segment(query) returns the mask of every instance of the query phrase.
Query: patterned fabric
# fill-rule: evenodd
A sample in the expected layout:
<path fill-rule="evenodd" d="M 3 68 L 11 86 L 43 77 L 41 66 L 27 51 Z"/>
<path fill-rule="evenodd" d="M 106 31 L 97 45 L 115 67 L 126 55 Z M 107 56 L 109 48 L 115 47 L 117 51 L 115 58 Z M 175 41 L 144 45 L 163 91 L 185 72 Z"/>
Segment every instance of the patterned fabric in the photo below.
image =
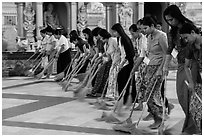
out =
<path fill-rule="evenodd" d="M 114 69 L 113 67 L 112 65 L 109 73 L 108 83 L 107 94 L 108 97 L 116 97 L 117 96 L 116 92 L 117 94 L 116 90 L 118 89 L 116 89 L 117 81 L 117 77 L 119 69 L 119 68 L 117 65 Z"/>
<path fill-rule="evenodd" d="M 148 107 L 150 112 L 153 116 L 162 118 L 162 114 L 163 110 L 162 111 L 162 106 L 161 89 L 160 91 L 163 80 L 162 77 L 156 77 L 155 74 L 157 72 L 159 65 L 148 65 L 146 68 L 146 73 L 143 79 L 142 78 L 141 86 L 139 90 L 142 90 L 138 92 L 142 92 L 143 96 L 144 97 L 139 99 L 142 99 L 140 100 L 147 101 L 147 100 L 150 95 L 150 98 L 148 102 L 147 103 Z M 156 81 L 156 85 L 155 83 Z M 151 92 L 151 96 L 150 94 Z"/>
<path fill-rule="evenodd" d="M 94 86 L 91 93 L 95 94 L 98 93 L 102 93 L 104 87 L 106 82 L 109 75 L 109 72 L 112 62 L 111 60 L 109 61 L 104 64 L 103 65 L 98 72 L 96 78 Z"/>
<path fill-rule="evenodd" d="M 138 67 L 138 71 L 136 81 L 136 89 L 138 96 L 137 101 L 140 102 L 145 102 L 145 89 L 144 91 L 145 87 L 143 86 L 145 86 L 143 82 L 141 81 L 144 80 L 146 66 L 148 66 L 144 63 L 143 63 L 139 65 L 141 66 Z"/>
<path fill-rule="evenodd" d="M 201 132 L 202 132 L 202 85 L 200 84 L 196 84 L 195 89 L 196 94 L 192 94 L 190 99 L 190 103 L 189 110 L 191 114 L 196 125 Z M 198 98 L 198 96 L 201 100 L 201 102 Z"/>

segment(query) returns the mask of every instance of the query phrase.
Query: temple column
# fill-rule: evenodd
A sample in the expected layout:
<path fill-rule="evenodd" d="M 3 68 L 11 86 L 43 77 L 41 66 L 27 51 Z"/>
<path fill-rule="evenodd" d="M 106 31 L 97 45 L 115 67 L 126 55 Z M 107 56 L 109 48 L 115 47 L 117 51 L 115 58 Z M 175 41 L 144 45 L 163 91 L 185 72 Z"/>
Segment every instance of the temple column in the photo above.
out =
<path fill-rule="evenodd" d="M 71 2 L 71 19 L 70 17 L 71 21 L 71 30 L 77 30 L 77 2 Z"/>
<path fill-rule="evenodd" d="M 40 28 L 43 27 L 43 3 L 41 2 L 36 2 L 36 33 L 37 37 L 40 37 Z"/>
<path fill-rule="evenodd" d="M 110 6 L 108 4 L 106 7 L 106 28 L 109 33 L 110 31 Z"/>
<path fill-rule="evenodd" d="M 17 5 L 17 28 L 18 36 L 23 37 L 24 37 L 24 32 L 23 25 L 24 17 L 23 19 L 24 13 L 23 15 L 24 6 L 24 2 L 18 2 L 14 3 Z"/>
<path fill-rule="evenodd" d="M 144 2 L 138 2 L 138 19 L 140 19 L 144 17 Z"/>

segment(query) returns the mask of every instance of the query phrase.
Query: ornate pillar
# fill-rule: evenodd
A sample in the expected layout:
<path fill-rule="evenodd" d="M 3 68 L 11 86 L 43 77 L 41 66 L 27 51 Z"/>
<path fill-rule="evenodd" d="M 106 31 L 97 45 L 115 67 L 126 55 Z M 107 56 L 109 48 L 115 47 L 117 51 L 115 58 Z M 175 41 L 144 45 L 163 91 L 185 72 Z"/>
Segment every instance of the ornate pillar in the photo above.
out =
<path fill-rule="evenodd" d="M 40 28 L 43 27 L 43 3 L 41 2 L 36 2 L 36 33 L 37 37 L 40 37 Z"/>
<path fill-rule="evenodd" d="M 77 2 L 71 2 L 71 19 L 70 17 L 71 21 L 71 30 L 77 30 Z"/>
<path fill-rule="evenodd" d="M 72 2 L 66 2 L 67 16 L 67 25 L 66 23 L 67 29 L 66 27 L 67 31 L 66 29 L 67 33 L 68 35 L 72 29 L 71 30 L 72 23 L 72 19 L 73 21 L 72 16 Z M 75 12 L 76 12 L 76 11 L 75 10 Z M 76 16 L 75 17 L 76 19 Z M 75 21 L 76 23 L 76 20 Z M 75 25 L 76 27 L 76 24 Z"/>
<path fill-rule="evenodd" d="M 85 4 L 83 2 L 82 5 L 78 7 L 78 12 L 77 25 L 77 29 L 81 37 L 84 37 L 82 33 L 82 30 L 86 28 L 87 26 L 87 8 Z"/>
<path fill-rule="evenodd" d="M 23 22 L 24 18 L 23 20 L 23 14 L 24 2 L 17 2 L 15 3 L 17 6 L 17 28 L 18 36 L 23 37 L 24 37 Z"/>
<path fill-rule="evenodd" d="M 129 28 L 133 23 L 133 11 L 130 5 L 128 4 L 130 3 L 124 2 L 123 2 L 119 10 L 119 15 L 118 13 L 119 17 L 119 21 L 126 33 L 129 35 Z"/>
<path fill-rule="evenodd" d="M 144 17 L 144 2 L 138 2 L 138 19 L 140 19 Z"/>
<path fill-rule="evenodd" d="M 108 5 L 106 5 L 106 28 L 109 33 L 111 28 L 110 23 L 110 6 Z"/>
<path fill-rule="evenodd" d="M 34 41 L 35 43 L 33 31 L 35 30 L 35 26 L 34 21 L 35 11 L 34 11 L 32 6 L 32 2 L 26 2 L 26 4 L 23 14 L 24 12 L 25 18 L 25 20 L 23 24 L 24 28 L 26 32 L 26 38 L 28 41 L 28 43 L 30 50 L 34 50 L 34 43 L 35 45 Z"/>

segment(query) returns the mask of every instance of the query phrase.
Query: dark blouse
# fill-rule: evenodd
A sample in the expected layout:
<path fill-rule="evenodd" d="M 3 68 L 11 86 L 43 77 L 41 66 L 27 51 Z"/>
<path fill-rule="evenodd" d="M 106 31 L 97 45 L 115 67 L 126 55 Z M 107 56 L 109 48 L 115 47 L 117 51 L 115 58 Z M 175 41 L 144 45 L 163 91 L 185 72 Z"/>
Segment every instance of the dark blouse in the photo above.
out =
<path fill-rule="evenodd" d="M 104 48 L 104 44 L 102 40 L 98 39 L 100 40 L 97 40 L 97 45 L 96 45 L 99 50 L 99 53 L 104 53 L 105 52 Z"/>
<path fill-rule="evenodd" d="M 169 33 L 167 34 L 168 38 L 168 45 L 167 54 L 171 55 L 172 52 L 174 48 L 178 51 L 177 60 L 178 60 L 178 64 L 184 64 L 185 62 L 185 57 L 187 50 L 186 52 L 187 48 L 187 43 L 184 42 L 183 39 L 182 40 L 180 36 L 178 32 L 176 37 L 174 38 L 176 39 L 173 39 L 171 34 Z"/>
<path fill-rule="evenodd" d="M 133 59 L 135 55 L 135 52 L 131 39 L 128 37 L 129 38 L 127 42 L 128 43 L 123 42 L 123 40 L 121 37 L 121 45 L 124 46 L 125 54 L 126 52 L 126 57 L 124 57 L 128 60 L 129 64 L 133 64 L 134 63 Z"/>
<path fill-rule="evenodd" d="M 199 49 L 196 49 L 194 45 L 188 45 L 188 47 L 186 51 L 186 58 L 190 60 L 191 60 L 191 71 L 194 83 L 195 82 L 200 83 L 202 82 L 201 77 L 199 72 L 202 72 L 202 49 L 198 50 Z"/>
<path fill-rule="evenodd" d="M 88 42 L 84 41 L 83 39 L 79 39 L 77 44 L 75 46 L 79 48 L 82 53 L 84 53 L 83 45 L 85 44 L 87 49 L 88 47 L 89 49 Z"/>

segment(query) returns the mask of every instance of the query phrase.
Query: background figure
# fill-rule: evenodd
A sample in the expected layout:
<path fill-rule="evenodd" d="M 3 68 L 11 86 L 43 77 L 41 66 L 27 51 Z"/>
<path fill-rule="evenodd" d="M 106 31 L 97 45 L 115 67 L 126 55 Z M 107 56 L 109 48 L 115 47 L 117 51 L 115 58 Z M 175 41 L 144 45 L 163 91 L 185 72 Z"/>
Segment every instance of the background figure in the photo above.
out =
<path fill-rule="evenodd" d="M 54 5 L 51 3 L 50 2 L 47 6 L 47 8 L 45 12 L 44 13 L 44 18 L 43 16 L 45 28 L 46 27 L 49 25 L 54 29 L 55 29 L 61 26 L 59 24 L 59 19 L 57 14 L 54 10 Z"/>
<path fill-rule="evenodd" d="M 161 32 L 162 30 L 162 22 L 157 22 L 156 29 L 160 30 Z"/>

